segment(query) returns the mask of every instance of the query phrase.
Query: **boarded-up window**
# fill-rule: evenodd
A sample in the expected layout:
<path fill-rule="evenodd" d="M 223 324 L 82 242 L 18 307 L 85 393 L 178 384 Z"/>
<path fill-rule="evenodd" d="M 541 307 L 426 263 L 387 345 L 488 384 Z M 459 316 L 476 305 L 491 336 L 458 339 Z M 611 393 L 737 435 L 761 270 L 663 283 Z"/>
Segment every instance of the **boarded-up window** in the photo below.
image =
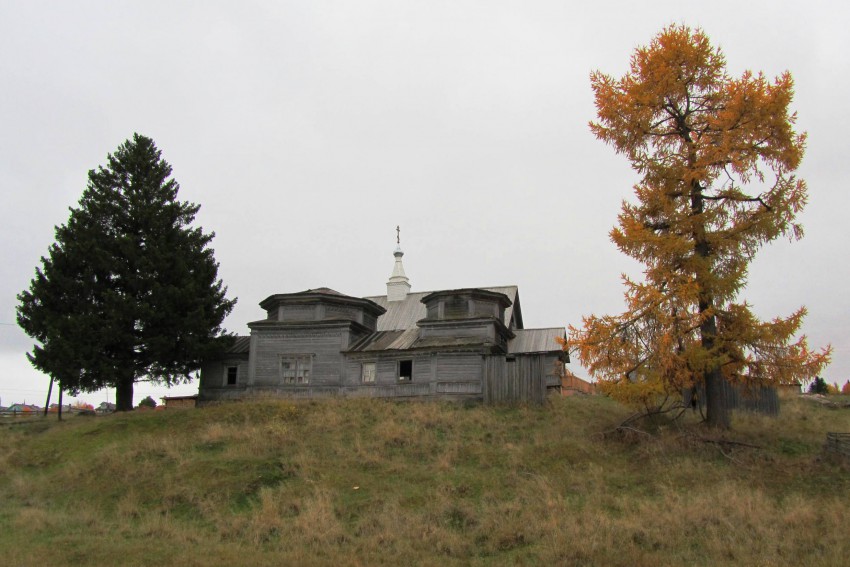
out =
<path fill-rule="evenodd" d="M 445 319 L 459 318 L 463 318 L 467 316 L 467 299 L 462 297 L 450 297 L 445 304 Z"/>
<path fill-rule="evenodd" d="M 229 366 L 226 370 L 226 384 L 230 386 L 237 384 L 238 370 L 238 366 Z"/>
<path fill-rule="evenodd" d="M 399 381 L 411 381 L 413 373 L 413 360 L 403 360 L 399 362 L 399 370 L 398 377 Z"/>
<path fill-rule="evenodd" d="M 495 315 L 495 304 L 491 302 L 479 301 L 475 301 L 475 316 L 490 317 Z"/>
<path fill-rule="evenodd" d="M 376 364 L 373 362 L 362 363 L 362 381 L 365 383 L 374 383 L 376 379 Z"/>
<path fill-rule="evenodd" d="M 280 355 L 280 375 L 282 384 L 308 384 L 310 380 L 312 361 L 312 355 Z"/>

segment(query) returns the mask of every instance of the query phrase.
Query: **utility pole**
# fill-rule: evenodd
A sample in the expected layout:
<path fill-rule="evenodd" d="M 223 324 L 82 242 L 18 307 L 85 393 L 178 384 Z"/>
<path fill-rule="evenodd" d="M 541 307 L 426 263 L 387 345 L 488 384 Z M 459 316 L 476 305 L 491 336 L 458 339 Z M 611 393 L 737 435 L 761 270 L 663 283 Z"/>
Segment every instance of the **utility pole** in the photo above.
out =
<path fill-rule="evenodd" d="M 44 410 L 44 417 L 47 417 L 50 402 L 53 384 L 53 377 L 51 376 L 46 400 Z"/>

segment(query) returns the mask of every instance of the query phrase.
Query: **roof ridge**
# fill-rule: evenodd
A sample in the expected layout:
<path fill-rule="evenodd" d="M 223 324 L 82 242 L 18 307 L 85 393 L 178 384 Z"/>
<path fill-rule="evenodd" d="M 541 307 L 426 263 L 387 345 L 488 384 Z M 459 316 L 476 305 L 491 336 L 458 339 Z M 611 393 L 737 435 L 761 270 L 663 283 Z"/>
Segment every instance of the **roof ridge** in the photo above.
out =
<path fill-rule="evenodd" d="M 407 296 L 416 295 L 427 295 L 432 293 L 462 289 L 480 289 L 485 290 L 501 288 L 518 288 L 518 284 L 510 284 L 508 285 L 486 286 L 472 286 L 460 288 L 445 288 L 426 291 L 409 292 Z M 382 297 L 386 297 L 386 294 L 379 294 L 377 295 L 369 295 L 361 297 L 365 299 Z"/>

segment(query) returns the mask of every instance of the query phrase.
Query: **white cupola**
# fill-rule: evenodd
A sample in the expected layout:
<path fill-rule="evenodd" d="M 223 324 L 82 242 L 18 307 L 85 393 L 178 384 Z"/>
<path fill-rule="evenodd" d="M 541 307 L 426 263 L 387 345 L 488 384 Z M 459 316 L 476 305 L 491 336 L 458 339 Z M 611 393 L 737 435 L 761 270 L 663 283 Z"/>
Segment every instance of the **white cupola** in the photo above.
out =
<path fill-rule="evenodd" d="M 411 288 L 409 281 L 405 274 L 404 268 L 402 262 L 402 258 L 404 254 L 400 246 L 400 227 L 397 226 L 397 246 L 394 252 L 395 262 L 391 276 L 387 283 L 387 301 L 404 301 Z"/>

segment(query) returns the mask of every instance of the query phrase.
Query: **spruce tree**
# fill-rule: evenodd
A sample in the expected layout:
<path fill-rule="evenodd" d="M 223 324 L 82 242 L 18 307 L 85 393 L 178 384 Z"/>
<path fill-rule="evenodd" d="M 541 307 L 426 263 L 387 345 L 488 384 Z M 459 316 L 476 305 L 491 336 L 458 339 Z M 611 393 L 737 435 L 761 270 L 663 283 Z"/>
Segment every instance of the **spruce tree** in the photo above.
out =
<path fill-rule="evenodd" d="M 205 357 L 220 349 L 226 338 L 220 324 L 236 303 L 226 298 L 226 288 L 217 275 L 218 267 L 209 244 L 215 235 L 191 226 L 200 206 L 177 200 L 179 185 L 171 176 L 172 170 L 150 138 L 135 134 L 107 158 L 107 164 L 89 172 L 87 186 L 76 208 L 71 208 L 67 223 L 56 228 L 56 241 L 49 249 L 28 290 L 19 294 L 18 323 L 37 343 L 28 357 L 34 366 L 58 381 L 63 390 L 73 395 L 109 387 L 116 388 L 116 406 L 119 411 L 133 409 L 133 384 L 144 379 L 167 385 L 187 382 Z"/>

